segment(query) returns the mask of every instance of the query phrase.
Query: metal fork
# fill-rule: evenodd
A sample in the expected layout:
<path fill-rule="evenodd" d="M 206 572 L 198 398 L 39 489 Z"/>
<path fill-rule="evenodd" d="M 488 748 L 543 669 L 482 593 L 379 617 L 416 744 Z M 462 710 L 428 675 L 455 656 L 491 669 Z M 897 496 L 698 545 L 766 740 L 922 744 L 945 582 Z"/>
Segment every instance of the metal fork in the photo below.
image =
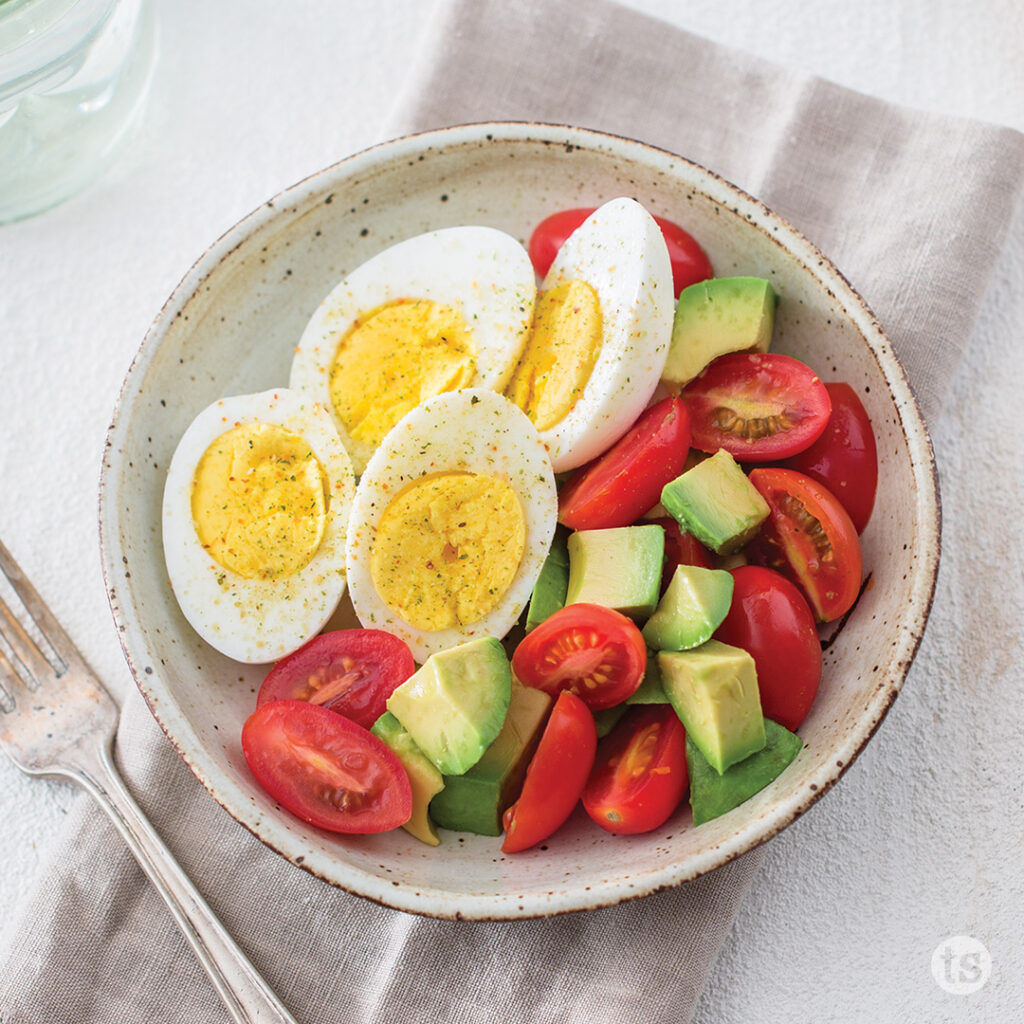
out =
<path fill-rule="evenodd" d="M 65 778 L 78 784 L 91 794 L 111 819 L 142 868 L 164 898 L 180 930 L 197 955 L 236 1024 L 295 1024 L 294 1020 L 223 927 L 173 857 L 126 788 L 112 761 L 111 744 L 117 721 L 117 707 L 5 547 L 0 542 L 0 567 L 50 651 L 38 645 L 6 602 L 0 596 L 0 634 L 11 650 L 10 657 L 0 648 L 0 745 L 22 771 L 31 776 Z"/>

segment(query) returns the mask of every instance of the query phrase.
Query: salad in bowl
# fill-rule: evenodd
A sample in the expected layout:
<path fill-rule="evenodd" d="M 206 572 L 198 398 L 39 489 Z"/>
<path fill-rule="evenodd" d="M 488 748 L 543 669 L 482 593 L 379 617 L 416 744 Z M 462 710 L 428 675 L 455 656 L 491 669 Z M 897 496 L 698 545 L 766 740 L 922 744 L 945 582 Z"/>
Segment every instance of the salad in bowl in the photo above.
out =
<path fill-rule="evenodd" d="M 696 877 L 771 836 L 825 792 L 857 754 L 897 693 L 926 620 L 937 559 L 937 508 L 928 439 L 899 366 L 870 311 L 814 247 L 750 197 L 691 163 L 631 141 L 550 125 L 467 126 L 389 143 L 313 176 L 242 222 L 198 262 L 159 317 L 127 379 L 104 470 L 102 521 L 106 572 L 127 655 L 152 710 L 197 776 L 234 817 L 286 857 L 335 884 L 395 907 L 441 916 L 513 918 L 602 905 Z"/>

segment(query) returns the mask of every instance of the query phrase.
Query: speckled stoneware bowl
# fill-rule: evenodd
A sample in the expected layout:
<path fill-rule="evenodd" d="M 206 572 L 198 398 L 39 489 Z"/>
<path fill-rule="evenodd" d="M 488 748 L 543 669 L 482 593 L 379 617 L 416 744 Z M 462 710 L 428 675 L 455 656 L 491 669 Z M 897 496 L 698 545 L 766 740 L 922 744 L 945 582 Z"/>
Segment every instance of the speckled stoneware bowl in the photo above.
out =
<path fill-rule="evenodd" d="M 394 141 L 346 159 L 273 198 L 218 240 L 194 265 L 159 314 L 128 375 L 111 430 L 102 481 L 101 532 L 108 591 L 131 669 L 154 714 L 196 776 L 233 817 L 285 858 L 333 884 L 392 907 L 440 917 L 518 918 L 603 906 L 690 880 L 777 834 L 833 785 L 876 729 L 900 688 L 925 626 L 938 565 L 938 510 L 930 442 L 901 368 L 872 313 L 827 259 L 789 225 L 722 179 L 678 157 L 635 142 L 573 128 L 514 124 L 459 127 Z M 605 834 L 579 813 L 543 847 L 507 858 L 493 839 L 445 832 L 441 848 L 430 848 L 399 831 L 378 836 L 344 837 L 309 828 L 278 808 L 254 783 L 240 752 L 239 734 L 265 670 L 233 663 L 203 643 L 182 617 L 166 579 L 160 527 L 165 471 L 178 440 L 196 413 L 217 398 L 286 384 L 294 345 L 320 300 L 346 272 L 389 244 L 430 229 L 459 224 L 491 224 L 525 241 L 535 222 L 559 208 L 593 205 L 620 195 L 634 196 L 653 212 L 679 220 L 702 242 L 719 275 L 750 274 L 768 277 L 781 295 L 774 348 L 804 358 L 827 379 L 850 381 L 865 402 L 878 438 L 880 477 L 875 514 L 862 540 L 871 584 L 825 656 L 823 683 L 801 733 L 806 745 L 795 762 L 778 780 L 736 810 L 695 830 L 686 807 L 655 833 L 626 839 Z"/>

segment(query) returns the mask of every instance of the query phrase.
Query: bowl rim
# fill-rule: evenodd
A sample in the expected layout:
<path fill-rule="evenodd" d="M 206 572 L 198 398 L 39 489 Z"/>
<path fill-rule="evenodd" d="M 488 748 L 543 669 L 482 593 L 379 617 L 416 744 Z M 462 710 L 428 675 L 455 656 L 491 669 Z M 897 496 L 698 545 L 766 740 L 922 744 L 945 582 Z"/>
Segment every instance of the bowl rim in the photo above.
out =
<path fill-rule="evenodd" d="M 234 819 L 283 858 L 336 887 L 384 906 L 430 917 L 472 920 L 507 920 L 542 917 L 608 906 L 683 884 L 724 865 L 773 838 L 817 802 L 842 777 L 881 724 L 902 687 L 921 642 L 935 594 L 941 543 L 941 505 L 933 446 L 907 375 L 875 314 L 834 263 L 788 221 L 726 178 L 687 158 L 642 141 L 594 129 L 546 122 L 497 121 L 475 122 L 408 134 L 370 146 L 316 171 L 271 197 L 227 229 L 194 261 L 155 316 L 122 381 L 107 434 L 99 482 L 99 524 L 101 563 L 109 605 L 126 662 L 138 689 L 165 735 L 199 782 Z M 346 864 L 346 878 L 330 876 L 287 848 L 294 843 L 268 837 L 224 795 L 201 761 L 175 737 L 161 715 L 153 675 L 141 670 L 132 648 L 145 649 L 145 640 L 131 604 L 123 602 L 117 481 L 121 473 L 120 453 L 131 422 L 138 389 L 171 323 L 222 261 L 282 209 L 297 206 L 336 179 L 372 169 L 382 154 L 394 161 L 437 148 L 479 143 L 484 140 L 567 144 L 589 150 L 616 151 L 649 164 L 684 165 L 706 182 L 705 194 L 720 193 L 722 202 L 797 259 L 839 303 L 866 340 L 889 390 L 910 454 L 911 468 L 917 484 L 915 512 L 921 527 L 913 537 L 915 573 L 893 660 L 895 668 L 879 685 L 827 765 L 821 766 L 805 787 L 778 801 L 770 813 L 751 821 L 704 854 L 621 881 L 555 896 L 452 894 L 440 888 L 394 886 L 357 867 Z"/>

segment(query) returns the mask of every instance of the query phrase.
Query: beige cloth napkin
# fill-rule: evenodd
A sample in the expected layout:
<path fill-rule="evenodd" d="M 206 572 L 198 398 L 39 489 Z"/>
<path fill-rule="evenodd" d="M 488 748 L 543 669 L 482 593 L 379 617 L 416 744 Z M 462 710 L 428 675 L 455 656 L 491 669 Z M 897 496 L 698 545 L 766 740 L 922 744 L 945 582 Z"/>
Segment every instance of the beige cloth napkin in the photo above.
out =
<path fill-rule="evenodd" d="M 457 0 L 443 6 L 390 126 L 392 133 L 476 120 L 523 119 L 573 123 L 642 138 L 712 167 L 786 215 L 842 267 L 886 325 L 929 417 L 937 416 L 1024 181 L 1024 137 L 1007 129 L 909 112 L 726 49 L 606 2 Z M 225 924 L 302 1024 L 409 1022 L 686 1022 L 757 865 L 757 852 L 687 886 L 612 908 L 549 920 L 493 924 L 437 922 L 383 909 L 330 888 L 270 853 L 215 805 L 173 752 L 135 694 L 125 709 L 116 747 L 120 766 L 147 813 Z M 66 835 L 26 906 L 15 944 L 0 954 L 0 1016 L 5 1024 L 214 1024 L 228 1018 L 163 906 L 113 831 L 83 796 L 68 823 Z"/>

